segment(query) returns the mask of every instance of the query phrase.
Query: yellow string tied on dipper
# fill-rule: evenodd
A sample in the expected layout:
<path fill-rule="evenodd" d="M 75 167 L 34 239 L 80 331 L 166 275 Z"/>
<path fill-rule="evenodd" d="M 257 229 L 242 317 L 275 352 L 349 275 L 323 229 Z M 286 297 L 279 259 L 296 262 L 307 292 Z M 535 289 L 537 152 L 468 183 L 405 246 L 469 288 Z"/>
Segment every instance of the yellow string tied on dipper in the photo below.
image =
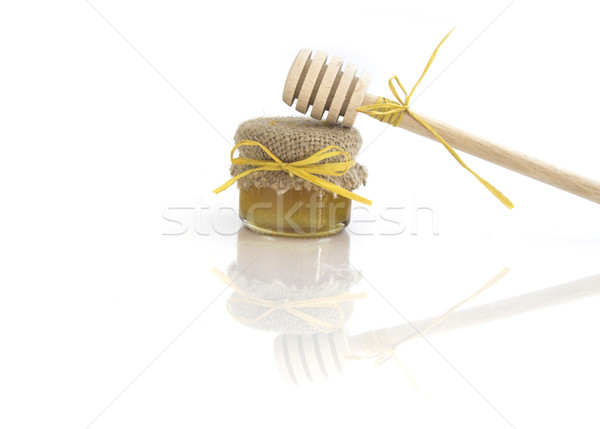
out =
<path fill-rule="evenodd" d="M 345 323 L 345 319 L 343 311 L 340 304 L 357 300 L 367 298 L 367 293 L 348 293 L 340 295 L 319 297 L 300 300 L 294 300 L 274 301 L 256 297 L 249 294 L 235 284 L 226 274 L 213 267 L 210 271 L 224 283 L 236 291 L 240 296 L 227 299 L 227 311 L 233 319 L 243 324 L 251 325 L 258 322 L 278 310 L 286 312 L 305 322 L 317 330 L 324 333 L 330 333 L 335 331 L 342 327 Z M 266 309 L 260 315 L 254 318 L 245 318 L 234 314 L 231 308 L 231 303 L 241 303 L 260 307 Z M 330 308 L 336 310 L 338 314 L 338 318 L 336 323 L 331 323 L 310 315 L 302 310 L 311 308 Z"/>
<path fill-rule="evenodd" d="M 244 140 L 237 143 L 233 148 L 230 156 L 232 164 L 239 165 L 250 165 L 255 167 L 237 175 L 212 192 L 218 193 L 226 189 L 243 177 L 258 171 L 284 171 L 293 176 L 297 176 L 331 192 L 367 205 L 373 205 L 371 201 L 335 184 L 315 175 L 342 176 L 356 163 L 344 149 L 333 145 L 325 147 L 305 159 L 289 163 L 285 163 L 281 160 L 262 144 L 251 140 Z M 273 160 L 265 160 L 242 158 L 234 158 L 235 151 L 242 146 L 258 146 Z M 320 163 L 320 162 L 341 154 L 345 159 L 341 162 Z"/>
<path fill-rule="evenodd" d="M 384 363 L 393 358 L 398 361 L 396 353 L 397 347 L 405 343 L 416 339 L 420 337 L 425 338 L 425 334 L 447 319 L 461 307 L 476 297 L 480 294 L 493 286 L 506 276 L 510 272 L 510 267 L 505 267 L 484 285 L 469 296 L 451 307 L 444 313 L 423 329 L 419 331 L 411 324 L 411 326 L 416 332 L 396 343 L 392 343 L 387 329 L 371 331 L 361 334 L 360 340 L 364 347 L 373 351 L 362 355 L 358 354 L 345 356 L 352 359 L 375 358 L 375 366 L 380 366 Z"/>
<path fill-rule="evenodd" d="M 412 118 L 431 133 L 448 151 L 456 160 L 457 162 L 474 176 L 499 200 L 510 209 L 514 208 L 514 204 L 503 194 L 497 189 L 467 166 L 456 152 L 432 126 L 409 108 L 410 101 L 417 87 L 423 79 L 434 60 L 441 46 L 451 34 L 453 30 L 451 30 L 442 40 L 437 46 L 430 57 L 425 68 L 417 82 L 408 94 L 396 75 L 389 79 L 389 86 L 393 94 L 398 101 L 389 100 L 383 97 L 378 97 L 376 103 L 359 107 L 357 111 L 364 113 L 376 119 L 394 126 L 399 126 L 402 120 L 404 113 L 408 113 Z M 404 94 L 404 100 L 400 97 L 394 85 L 395 81 Z"/>

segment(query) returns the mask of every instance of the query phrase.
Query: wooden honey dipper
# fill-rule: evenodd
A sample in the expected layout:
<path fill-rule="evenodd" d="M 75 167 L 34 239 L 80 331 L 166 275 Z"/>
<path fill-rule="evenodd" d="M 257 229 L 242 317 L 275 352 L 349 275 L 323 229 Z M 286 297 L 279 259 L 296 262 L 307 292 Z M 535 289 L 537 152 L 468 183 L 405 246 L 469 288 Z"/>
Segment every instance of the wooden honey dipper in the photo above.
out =
<path fill-rule="evenodd" d="M 325 121 L 330 124 L 336 124 L 339 118 L 343 117 L 341 124 L 345 126 L 352 126 L 361 107 L 370 106 L 377 105 L 384 98 L 366 93 L 371 77 L 366 71 L 362 71 L 359 77 L 355 76 L 357 71 L 357 66 L 349 62 L 343 70 L 343 59 L 333 55 L 327 64 L 328 55 L 318 50 L 313 57 L 311 49 L 302 49 L 296 57 L 288 73 L 283 92 L 283 101 L 291 106 L 297 100 L 295 109 L 305 114 L 312 105 L 310 116 L 319 120 L 328 112 Z M 522 174 L 600 204 L 600 182 L 587 178 L 458 129 L 452 126 L 419 113 L 417 119 L 408 111 L 408 101 L 405 111 L 388 116 L 387 122 L 436 141 L 440 141 L 422 122 L 427 123 L 451 147 Z M 459 162 L 472 173 L 506 205 L 512 209 L 512 203 L 498 191 L 467 167 L 451 149 L 447 147 Z M 428 68 L 436 52 L 437 48 L 429 62 Z"/>

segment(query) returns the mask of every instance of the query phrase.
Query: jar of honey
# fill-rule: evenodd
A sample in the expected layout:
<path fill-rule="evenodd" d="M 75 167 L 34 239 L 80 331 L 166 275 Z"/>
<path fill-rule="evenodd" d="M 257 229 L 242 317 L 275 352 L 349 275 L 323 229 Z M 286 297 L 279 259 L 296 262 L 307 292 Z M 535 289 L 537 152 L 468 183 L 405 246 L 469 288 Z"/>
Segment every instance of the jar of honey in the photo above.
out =
<path fill-rule="evenodd" d="M 239 191 L 239 215 L 245 225 L 252 230 L 260 233 L 283 236 L 316 237 L 334 234 L 346 228 L 350 221 L 352 200 L 292 173 L 281 169 L 253 171 L 237 180 Z M 334 147 L 345 153 L 316 163 L 341 163 L 349 161 L 349 168 L 337 175 L 315 175 L 350 192 L 366 182 L 367 172 L 365 167 L 353 161 L 359 151 L 362 141 L 360 134 L 355 128 L 329 124 L 306 117 L 264 117 L 246 121 L 240 125 L 235 135 L 235 142 L 259 142 L 262 147 L 255 145 L 238 146 L 240 158 L 273 162 L 266 149 L 285 165 L 306 159 L 327 147 Z M 233 163 L 230 171 L 234 177 L 256 167 L 255 165 L 241 165 Z"/>

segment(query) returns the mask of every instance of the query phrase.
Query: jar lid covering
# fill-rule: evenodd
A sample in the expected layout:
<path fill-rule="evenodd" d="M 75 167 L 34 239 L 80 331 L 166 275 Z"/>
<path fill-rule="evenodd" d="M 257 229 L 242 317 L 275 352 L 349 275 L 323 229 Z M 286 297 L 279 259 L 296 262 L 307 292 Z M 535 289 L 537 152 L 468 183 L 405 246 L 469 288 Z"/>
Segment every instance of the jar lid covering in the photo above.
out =
<path fill-rule="evenodd" d="M 362 142 L 361 135 L 356 128 L 337 125 L 329 125 L 324 122 L 305 117 L 262 117 L 243 122 L 238 128 L 234 138 L 236 143 L 246 139 L 261 143 L 282 161 L 288 163 L 305 159 L 322 149 L 331 146 L 337 146 L 343 149 L 354 159 L 359 152 Z M 270 187 L 279 191 L 283 191 L 291 189 L 324 190 L 316 185 L 296 176 L 291 176 L 283 171 L 259 171 L 239 179 L 238 186 L 242 189 L 247 189 L 251 187 Z M 366 182 L 367 172 L 365 167 L 357 163 L 342 176 L 321 176 L 326 180 L 351 191 Z M 272 159 L 258 146 L 240 146 L 239 155 L 244 158 L 267 160 Z M 246 165 L 232 165 L 230 170 L 233 177 L 253 167 Z M 331 158 L 326 162 L 336 162 L 345 160 L 340 154 L 339 159 Z"/>

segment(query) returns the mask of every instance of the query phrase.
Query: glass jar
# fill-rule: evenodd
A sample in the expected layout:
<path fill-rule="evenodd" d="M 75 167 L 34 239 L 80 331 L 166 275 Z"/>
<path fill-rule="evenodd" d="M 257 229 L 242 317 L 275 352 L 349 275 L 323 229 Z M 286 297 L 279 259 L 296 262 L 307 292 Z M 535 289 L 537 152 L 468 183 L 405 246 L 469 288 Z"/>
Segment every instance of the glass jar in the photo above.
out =
<path fill-rule="evenodd" d="M 351 199 L 324 190 L 290 189 L 286 191 L 278 191 L 270 187 L 259 187 L 253 186 L 246 189 L 240 189 L 239 204 L 239 214 L 244 224 L 249 228 L 260 233 L 283 236 L 308 237 L 326 236 L 340 232 L 349 225 L 351 212 Z"/>

